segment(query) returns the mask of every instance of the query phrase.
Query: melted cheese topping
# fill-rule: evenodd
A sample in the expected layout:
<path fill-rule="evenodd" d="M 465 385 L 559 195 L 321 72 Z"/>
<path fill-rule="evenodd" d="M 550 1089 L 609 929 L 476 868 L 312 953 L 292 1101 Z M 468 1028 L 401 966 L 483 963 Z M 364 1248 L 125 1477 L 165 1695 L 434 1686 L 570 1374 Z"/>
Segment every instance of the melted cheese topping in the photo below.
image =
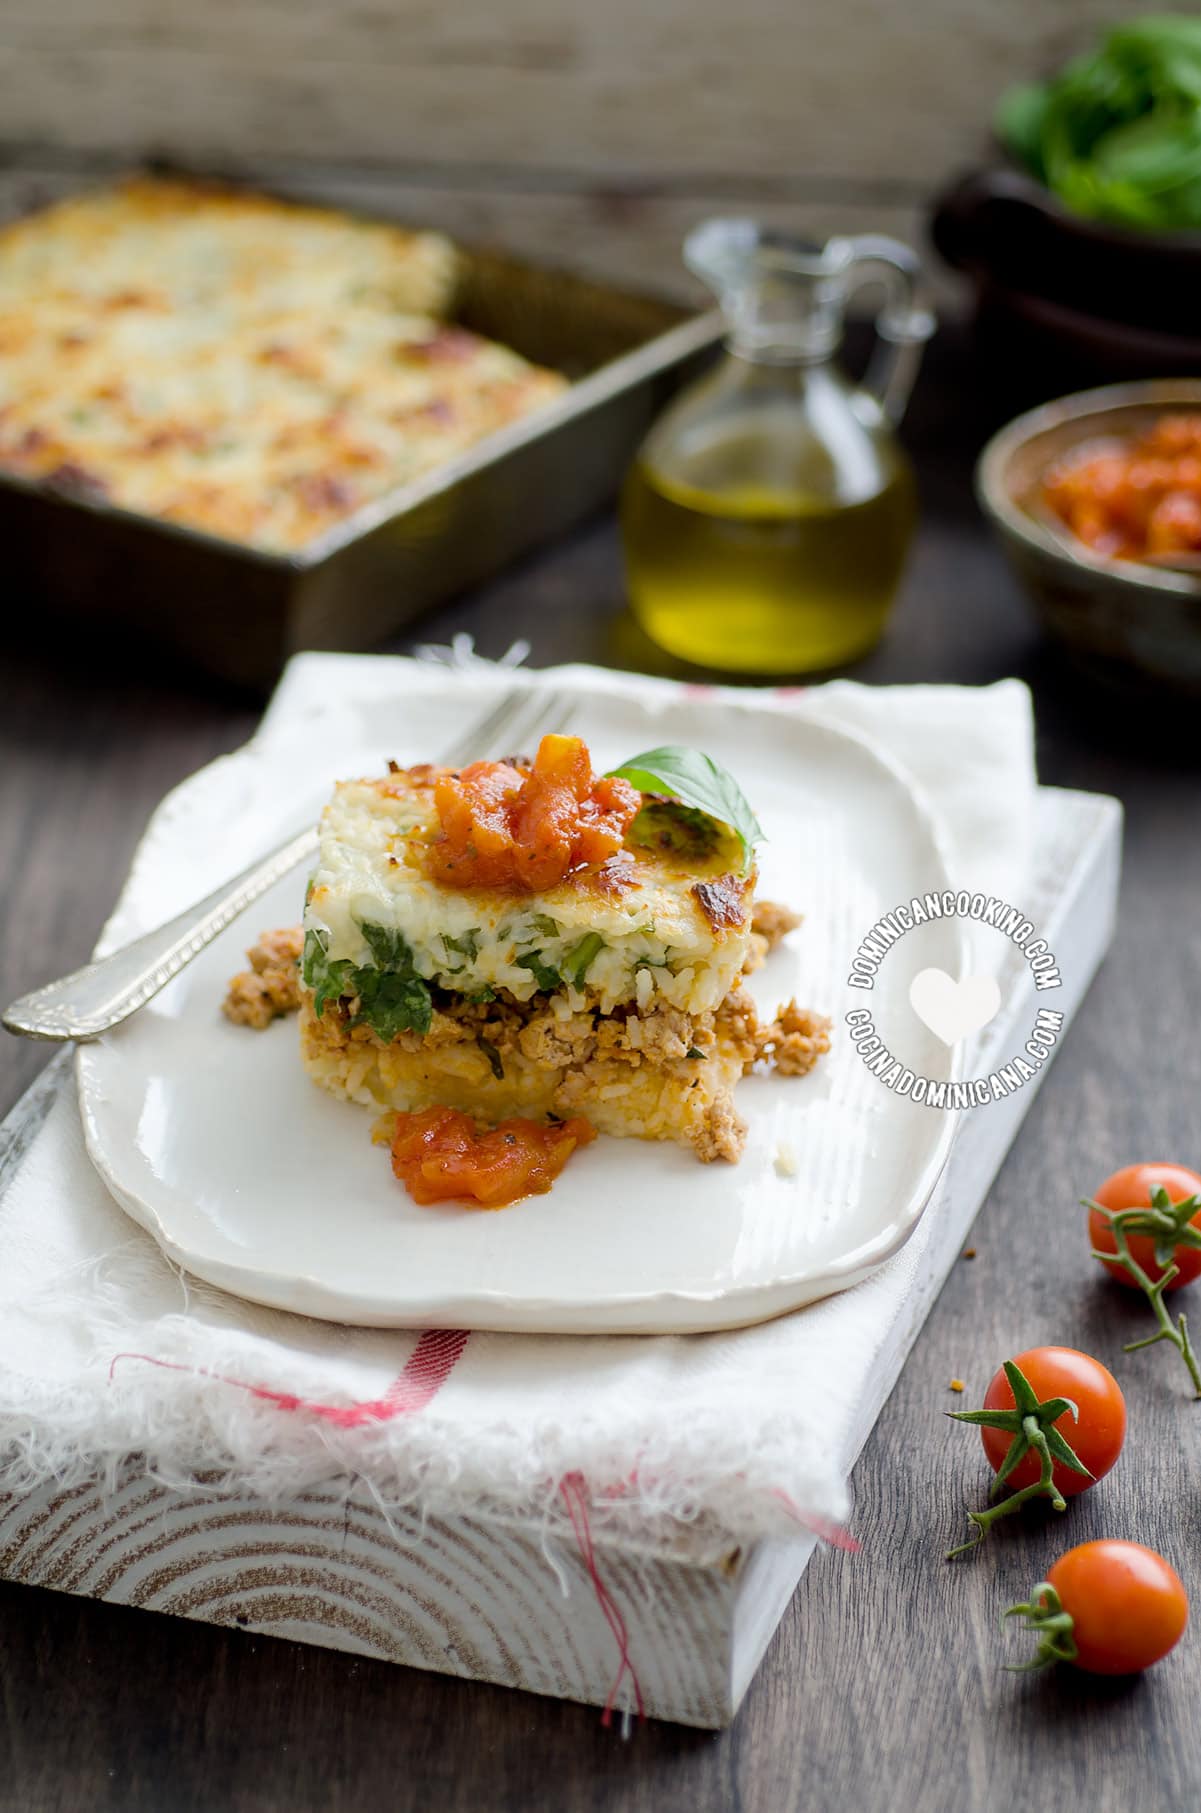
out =
<path fill-rule="evenodd" d="M 432 787 L 438 771 L 430 769 L 425 784 L 411 774 L 340 783 L 322 818 L 320 853 L 305 914 L 305 927 L 318 932 L 330 958 L 370 968 L 375 960 L 362 930 L 364 924 L 401 932 L 410 948 L 418 975 L 460 994 L 503 988 L 521 1002 L 540 991 L 539 971 L 553 971 L 563 982 L 557 995 L 566 1014 L 591 1001 L 607 1013 L 621 1003 L 636 1002 L 645 1011 L 658 1001 L 695 1014 L 716 1008 L 735 984 L 749 953 L 753 877 L 745 878 L 745 920 L 739 929 L 713 929 L 692 890 L 698 880 L 713 879 L 741 858 L 733 839 L 700 866 L 657 851 L 631 850 L 631 882 L 610 896 L 572 879 L 540 894 L 443 887 L 422 873 L 423 841 L 438 830 Z M 582 940 L 593 935 L 600 941 L 578 987 L 570 981 Z"/>
<path fill-rule="evenodd" d="M 263 197 L 176 182 L 139 180 L 68 201 L 0 231 L 0 467 L 268 550 L 296 550 L 375 497 L 432 469 L 559 393 L 567 381 L 486 340 L 433 318 L 450 308 L 456 277 L 456 253 L 447 239 Z"/>

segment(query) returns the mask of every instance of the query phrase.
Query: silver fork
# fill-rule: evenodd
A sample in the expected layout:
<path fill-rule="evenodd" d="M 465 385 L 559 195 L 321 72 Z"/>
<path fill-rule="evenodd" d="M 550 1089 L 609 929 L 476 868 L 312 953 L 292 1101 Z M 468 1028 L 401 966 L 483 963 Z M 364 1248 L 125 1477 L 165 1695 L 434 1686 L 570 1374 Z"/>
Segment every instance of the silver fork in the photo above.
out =
<path fill-rule="evenodd" d="M 16 1035 L 55 1041 L 90 1041 L 129 1017 L 148 1002 L 240 914 L 285 875 L 317 851 L 319 833 L 314 826 L 293 837 L 172 920 L 108 956 L 88 964 L 17 999 L 0 1016 L 4 1028 Z M 507 692 L 498 705 L 443 751 L 440 760 L 450 766 L 521 751 L 542 734 L 561 732 L 570 722 L 576 708 L 571 695 L 522 685 Z"/>

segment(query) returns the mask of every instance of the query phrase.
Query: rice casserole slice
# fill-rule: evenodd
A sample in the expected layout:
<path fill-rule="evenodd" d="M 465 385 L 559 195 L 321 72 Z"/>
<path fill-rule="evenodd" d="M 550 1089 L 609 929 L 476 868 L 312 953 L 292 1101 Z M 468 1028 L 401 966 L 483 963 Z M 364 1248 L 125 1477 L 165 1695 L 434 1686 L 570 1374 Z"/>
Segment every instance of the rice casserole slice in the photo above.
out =
<path fill-rule="evenodd" d="M 704 1159 L 738 1157 L 744 1131 L 733 1106 L 733 1088 L 760 1051 L 753 1004 L 738 984 L 757 957 L 752 921 L 755 866 L 734 832 L 716 822 L 658 821 L 663 802 L 645 795 L 616 855 L 539 891 L 446 885 L 428 872 L 443 830 L 434 795 L 450 771 L 422 766 L 338 784 L 322 818 L 319 857 L 306 902 L 300 1019 L 302 1061 L 313 1080 L 334 1094 L 382 1111 L 448 1106 L 493 1124 L 508 1117 L 585 1116 L 600 1133 L 684 1143 Z"/>

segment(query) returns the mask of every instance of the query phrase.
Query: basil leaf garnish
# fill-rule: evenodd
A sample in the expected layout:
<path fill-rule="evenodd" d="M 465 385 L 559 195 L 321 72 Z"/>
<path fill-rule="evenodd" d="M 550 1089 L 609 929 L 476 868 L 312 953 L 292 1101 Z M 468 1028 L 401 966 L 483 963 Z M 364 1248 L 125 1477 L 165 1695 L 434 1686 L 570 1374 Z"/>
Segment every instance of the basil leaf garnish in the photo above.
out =
<path fill-rule="evenodd" d="M 733 776 L 706 754 L 683 746 L 664 746 L 631 758 L 609 773 L 626 780 L 643 793 L 663 793 L 723 824 L 739 839 L 745 866 L 749 867 L 754 845 L 765 836 L 755 815 Z"/>

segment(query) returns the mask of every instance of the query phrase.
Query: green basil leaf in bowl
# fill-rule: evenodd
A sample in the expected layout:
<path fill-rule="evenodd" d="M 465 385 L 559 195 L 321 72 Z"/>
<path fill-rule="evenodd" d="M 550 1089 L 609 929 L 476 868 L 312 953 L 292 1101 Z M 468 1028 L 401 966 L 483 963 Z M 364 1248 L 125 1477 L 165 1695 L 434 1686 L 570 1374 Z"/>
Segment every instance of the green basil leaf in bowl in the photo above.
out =
<path fill-rule="evenodd" d="M 1095 50 L 1076 57 L 1046 82 L 1020 84 L 1002 97 L 996 116 L 997 133 L 1010 153 L 1077 215 L 1123 227 L 1162 232 L 1195 232 L 1201 229 L 1201 19 L 1191 14 L 1138 17 L 1113 27 Z"/>

